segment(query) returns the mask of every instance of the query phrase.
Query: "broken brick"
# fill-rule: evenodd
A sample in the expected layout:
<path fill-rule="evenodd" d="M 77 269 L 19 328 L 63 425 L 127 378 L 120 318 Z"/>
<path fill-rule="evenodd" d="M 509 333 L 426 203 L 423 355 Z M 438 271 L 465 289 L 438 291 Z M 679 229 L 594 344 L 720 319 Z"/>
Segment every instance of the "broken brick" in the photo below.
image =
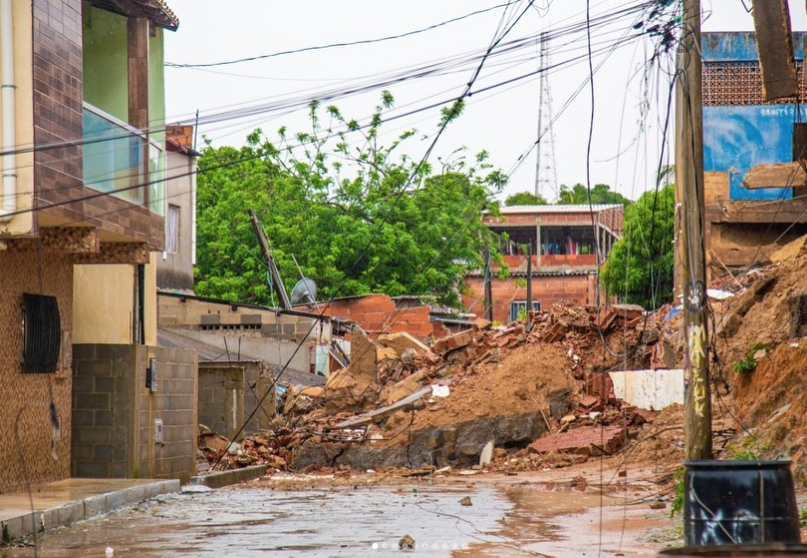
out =
<path fill-rule="evenodd" d="M 573 429 L 560 434 L 550 435 L 541 438 L 527 446 L 532 453 L 546 453 L 553 451 L 586 455 L 612 454 L 623 446 L 626 442 L 625 429 L 621 426 L 594 426 Z"/>

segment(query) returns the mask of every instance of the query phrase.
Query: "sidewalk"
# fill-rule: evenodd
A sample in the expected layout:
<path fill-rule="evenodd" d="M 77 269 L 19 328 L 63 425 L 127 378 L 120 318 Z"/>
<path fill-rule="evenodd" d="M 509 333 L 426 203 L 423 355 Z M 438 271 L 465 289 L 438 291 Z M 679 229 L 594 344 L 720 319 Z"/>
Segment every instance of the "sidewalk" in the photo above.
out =
<path fill-rule="evenodd" d="M 74 478 L 47 484 L 33 488 L 33 514 L 30 497 L 27 491 L 0 495 L 0 524 L 3 542 L 14 540 L 43 530 L 66 525 L 133 505 L 161 494 L 176 492 L 180 491 L 180 482 L 176 480 L 126 479 L 82 479 Z"/>

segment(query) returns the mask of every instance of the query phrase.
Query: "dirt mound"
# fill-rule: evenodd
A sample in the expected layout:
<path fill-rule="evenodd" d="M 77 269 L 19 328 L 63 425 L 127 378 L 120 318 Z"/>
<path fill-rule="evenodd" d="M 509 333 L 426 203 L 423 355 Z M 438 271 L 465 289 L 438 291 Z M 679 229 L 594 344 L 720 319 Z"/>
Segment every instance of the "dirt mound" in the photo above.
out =
<path fill-rule="evenodd" d="M 573 378 L 569 360 L 561 346 L 538 342 L 523 345 L 510 352 L 499 362 L 488 362 L 456 378 L 450 387 L 450 397 L 435 400 L 422 412 L 417 413 L 413 424 L 413 428 L 457 422 L 482 417 L 509 415 L 549 408 L 548 396 L 565 389 L 571 391 L 573 387 Z"/>

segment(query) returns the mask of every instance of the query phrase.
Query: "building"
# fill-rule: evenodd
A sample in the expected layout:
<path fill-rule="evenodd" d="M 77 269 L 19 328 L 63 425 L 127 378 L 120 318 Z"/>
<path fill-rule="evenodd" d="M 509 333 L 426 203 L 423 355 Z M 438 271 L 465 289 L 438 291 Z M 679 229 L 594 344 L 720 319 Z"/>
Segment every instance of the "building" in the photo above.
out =
<path fill-rule="evenodd" d="M 807 232 L 806 174 L 795 161 L 807 158 L 807 110 L 803 107 L 807 96 L 803 68 L 805 33 L 794 33 L 793 38 L 800 97 L 772 102 L 764 102 L 755 33 L 704 33 L 702 37 L 703 72 L 703 114 L 706 223 L 707 259 L 723 273 L 722 267 L 743 268 L 764 262 L 780 246 Z"/>
<path fill-rule="evenodd" d="M 167 291 L 193 294 L 194 282 L 194 267 L 196 263 L 196 185 L 198 153 L 193 148 L 194 131 L 192 126 L 166 126 L 166 160 L 167 164 L 166 183 L 166 218 L 165 247 L 157 262 L 157 283 L 158 289 Z"/>
<path fill-rule="evenodd" d="M 494 321 L 505 322 L 512 321 L 527 310 L 526 290 L 528 280 L 532 282 L 532 302 L 534 310 L 550 309 L 557 302 L 566 301 L 583 305 L 596 304 L 597 267 L 609 254 L 613 244 L 622 234 L 623 206 L 618 204 L 599 204 L 594 206 L 582 205 L 511 206 L 501 208 L 498 216 L 491 214 L 485 215 L 484 220 L 488 227 L 500 237 L 504 263 L 509 267 L 509 276 L 503 279 L 496 276 L 499 270 L 493 264 L 491 283 L 493 315 Z M 468 312 L 484 315 L 485 303 L 485 272 L 481 270 L 466 276 L 463 301 Z M 527 276 L 527 251 L 533 253 L 531 277 Z"/>
<path fill-rule="evenodd" d="M 74 476 L 111 477 L 185 477 L 194 469 L 195 429 L 196 355 L 191 351 L 156 348 L 156 257 L 164 249 L 166 201 L 163 176 L 165 170 L 163 34 L 178 28 L 178 19 L 162 0 L 1 0 L 0 49 L 2 56 L 2 153 L 3 185 L 0 215 L 0 376 L 7 389 L 0 415 L 0 448 L 10 459 L 0 475 L 0 492 Z"/>

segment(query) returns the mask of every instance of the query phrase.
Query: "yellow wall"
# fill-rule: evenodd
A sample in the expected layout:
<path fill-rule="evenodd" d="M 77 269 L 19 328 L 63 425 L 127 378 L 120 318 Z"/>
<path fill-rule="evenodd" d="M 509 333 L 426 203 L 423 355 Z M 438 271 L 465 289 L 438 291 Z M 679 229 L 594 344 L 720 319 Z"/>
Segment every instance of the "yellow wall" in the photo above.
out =
<path fill-rule="evenodd" d="M 74 273 L 74 344 L 128 344 L 132 342 L 132 315 L 134 306 L 136 265 L 75 265 Z M 157 344 L 157 312 L 156 253 L 152 252 L 150 262 L 145 269 L 145 343 L 153 346 Z"/>
<path fill-rule="evenodd" d="M 132 342 L 132 320 L 135 268 L 130 265 L 75 265 L 74 270 L 74 344 L 127 344 Z"/>
<path fill-rule="evenodd" d="M 32 33 L 33 25 L 31 0 L 13 0 L 12 5 L 14 23 L 13 28 L 14 35 L 16 98 L 16 146 L 0 146 L 2 150 L 12 147 L 21 148 L 32 147 L 34 140 L 33 115 L 33 44 Z M 17 171 L 17 211 L 31 208 L 33 201 L 33 153 L 18 154 L 16 159 Z M 0 234 L 11 234 L 15 235 L 32 233 L 33 227 L 33 213 L 25 213 L 16 216 L 7 223 L 0 223 Z M 0 126 L 3 116 L 0 111 Z"/>

